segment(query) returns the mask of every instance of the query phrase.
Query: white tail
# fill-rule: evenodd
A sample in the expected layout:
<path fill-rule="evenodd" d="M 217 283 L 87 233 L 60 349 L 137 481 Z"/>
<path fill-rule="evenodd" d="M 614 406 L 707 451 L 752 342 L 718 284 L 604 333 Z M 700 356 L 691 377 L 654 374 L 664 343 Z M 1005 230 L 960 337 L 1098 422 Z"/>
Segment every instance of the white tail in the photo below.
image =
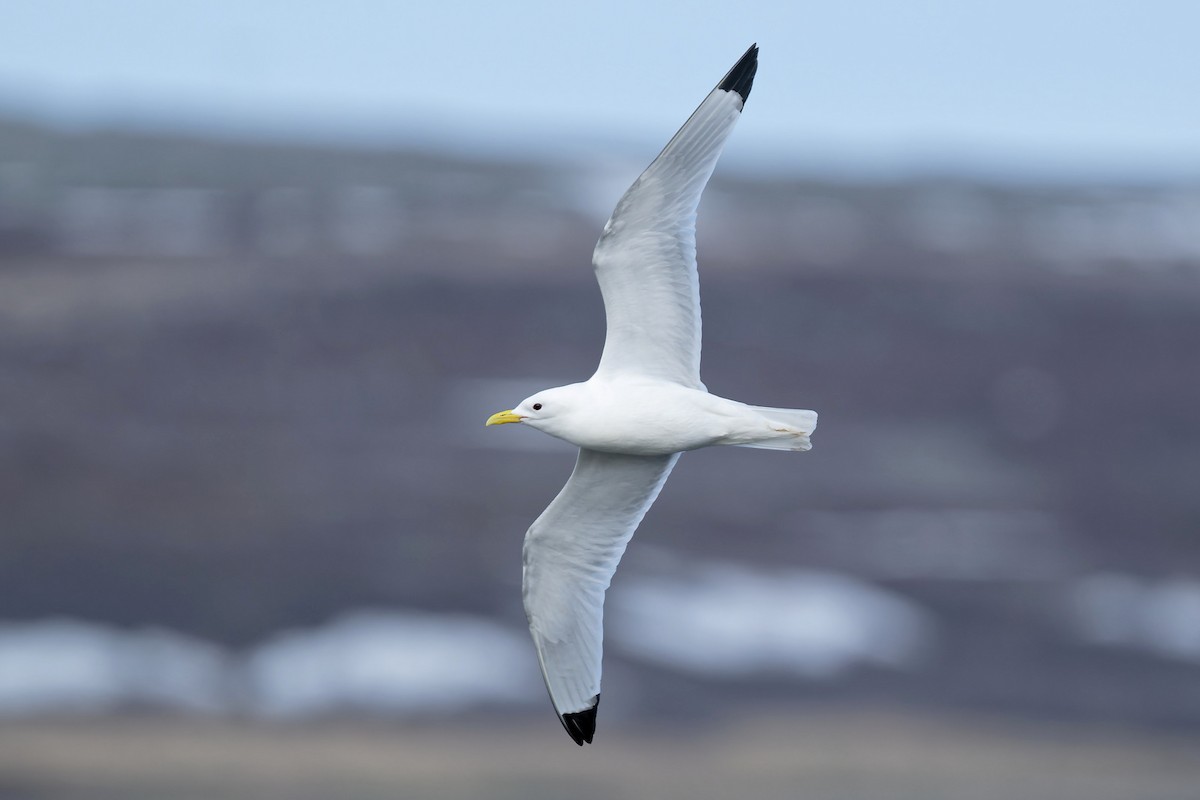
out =
<path fill-rule="evenodd" d="M 812 446 L 809 438 L 817 426 L 818 415 L 814 410 L 786 409 L 752 406 L 768 423 L 772 432 L 762 439 L 742 444 L 738 446 L 766 449 L 794 451 L 809 451 Z"/>

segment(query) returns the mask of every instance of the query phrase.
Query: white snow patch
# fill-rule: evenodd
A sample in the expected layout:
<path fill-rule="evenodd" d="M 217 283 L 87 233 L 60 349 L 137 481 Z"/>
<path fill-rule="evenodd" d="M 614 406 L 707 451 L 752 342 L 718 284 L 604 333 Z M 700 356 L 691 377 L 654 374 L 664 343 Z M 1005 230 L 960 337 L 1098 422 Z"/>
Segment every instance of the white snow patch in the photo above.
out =
<path fill-rule="evenodd" d="M 858 663 L 903 668 L 915 665 L 929 646 L 935 630 L 930 615 L 910 601 L 871 585 L 840 574 L 801 570 L 761 571 L 733 565 L 708 565 L 679 578 L 644 578 L 626 584 L 608 598 L 612 609 L 608 631 L 615 645 L 629 654 L 684 671 L 716 677 L 740 677 L 763 672 L 787 673 L 814 679 L 832 678 Z"/>
<path fill-rule="evenodd" d="M 258 647 L 248 658 L 247 669 L 257 712 L 272 717 L 287 717 L 347 709 L 372 712 L 449 711 L 484 703 L 518 703 L 541 696 L 539 673 L 529 638 L 480 618 L 455 615 L 365 611 L 345 616 L 319 629 L 284 633 Z"/>
<path fill-rule="evenodd" d="M 50 620 L 33 623 L 0 625 L 0 715 L 21 715 L 51 712 L 101 712 L 136 703 L 193 712 L 216 712 L 227 708 L 230 672 L 228 655 L 218 646 L 160 629 L 124 631 L 112 627 L 68 620 Z"/>
<path fill-rule="evenodd" d="M 1142 579 L 1118 573 L 1099 573 L 1082 578 L 1071 588 L 1068 598 L 1069 617 L 1076 633 L 1083 641 L 1094 644 L 1139 649 L 1164 657 L 1200 662 L 1200 579 L 1178 577 L 1159 580 Z"/>
<path fill-rule="evenodd" d="M 109 626 L 73 620 L 48 620 L 17 624 L 0 624 L 0 717 L 58 713 L 105 713 L 135 706 L 204 713 L 250 713 L 270 717 L 290 717 L 343 710 L 388 713 L 451 711 L 480 704 L 524 702 L 544 697 L 532 644 L 526 635 L 480 618 L 461 615 L 364 611 L 345 616 L 317 629 L 282 633 L 238 657 L 216 645 L 163 630 L 124 631 Z"/>

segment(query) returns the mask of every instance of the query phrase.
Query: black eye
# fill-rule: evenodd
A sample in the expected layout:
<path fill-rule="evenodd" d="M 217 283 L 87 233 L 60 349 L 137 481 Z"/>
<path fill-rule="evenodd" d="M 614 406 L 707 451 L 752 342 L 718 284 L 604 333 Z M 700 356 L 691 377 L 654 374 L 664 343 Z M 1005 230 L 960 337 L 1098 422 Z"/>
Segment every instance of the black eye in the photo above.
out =
<path fill-rule="evenodd" d="M 534 403 L 532 406 L 533 410 L 537 411 L 542 409 L 542 404 L 540 403 Z"/>

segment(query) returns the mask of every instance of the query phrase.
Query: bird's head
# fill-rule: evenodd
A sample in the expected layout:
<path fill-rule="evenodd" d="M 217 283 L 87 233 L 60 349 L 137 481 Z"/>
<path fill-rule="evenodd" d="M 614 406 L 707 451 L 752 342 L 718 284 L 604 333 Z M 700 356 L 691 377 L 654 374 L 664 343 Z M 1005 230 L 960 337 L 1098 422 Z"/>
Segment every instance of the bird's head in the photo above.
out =
<path fill-rule="evenodd" d="M 554 435 L 557 427 L 579 404 L 579 397 L 582 391 L 581 384 L 574 384 L 545 390 L 528 397 L 512 409 L 496 413 L 487 419 L 485 426 L 519 422 L 524 423 Z"/>

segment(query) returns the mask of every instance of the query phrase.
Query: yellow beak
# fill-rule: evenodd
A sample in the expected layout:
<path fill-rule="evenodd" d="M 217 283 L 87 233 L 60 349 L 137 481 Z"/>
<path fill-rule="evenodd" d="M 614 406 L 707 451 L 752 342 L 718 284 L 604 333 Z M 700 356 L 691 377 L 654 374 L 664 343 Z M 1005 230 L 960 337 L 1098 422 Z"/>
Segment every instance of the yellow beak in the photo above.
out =
<path fill-rule="evenodd" d="M 495 425 L 520 422 L 524 417 L 518 415 L 512 410 L 507 410 L 494 414 L 488 418 L 484 427 Z"/>

